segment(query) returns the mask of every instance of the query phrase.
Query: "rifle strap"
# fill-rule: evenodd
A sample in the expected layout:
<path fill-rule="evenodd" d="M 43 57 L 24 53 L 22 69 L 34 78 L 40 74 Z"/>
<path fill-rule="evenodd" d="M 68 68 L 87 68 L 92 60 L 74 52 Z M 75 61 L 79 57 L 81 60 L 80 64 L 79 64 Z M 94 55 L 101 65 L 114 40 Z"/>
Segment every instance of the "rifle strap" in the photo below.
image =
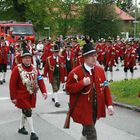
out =
<path fill-rule="evenodd" d="M 76 97 L 75 101 L 73 105 L 69 110 L 70 111 L 68 111 L 70 116 L 71 116 L 77 104 L 79 97 L 81 94 L 81 92 L 79 92 Z M 81 65 L 84 75 L 85 77 L 86 75 L 86 74 L 83 66 Z"/>

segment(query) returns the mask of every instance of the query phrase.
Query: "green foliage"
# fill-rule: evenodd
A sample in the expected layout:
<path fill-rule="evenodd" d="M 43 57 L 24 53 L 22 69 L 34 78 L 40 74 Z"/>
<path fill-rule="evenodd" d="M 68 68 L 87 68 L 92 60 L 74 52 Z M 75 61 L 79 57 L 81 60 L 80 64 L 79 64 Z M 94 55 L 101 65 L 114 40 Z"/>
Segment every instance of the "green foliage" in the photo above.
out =
<path fill-rule="evenodd" d="M 41 29 L 39 28 L 43 28 L 42 27 L 46 21 L 45 6 L 46 6 L 45 1 L 47 0 L 40 0 L 39 2 L 34 0 L 4 0 L 0 2 L 0 11 L 1 15 L 0 20 L 9 20 L 13 19 L 11 20 L 22 21 L 26 21 L 30 20 L 34 23 L 35 27 Z"/>
<path fill-rule="evenodd" d="M 132 80 L 124 81 L 114 82 L 110 84 L 111 92 L 113 95 L 114 98 L 115 96 L 114 101 L 116 101 L 132 105 L 139 106 L 140 108 L 140 98 L 138 98 L 138 93 L 140 90 L 140 79 L 136 79 Z"/>
<path fill-rule="evenodd" d="M 55 34 L 60 34 L 64 35 L 72 33 L 72 34 L 78 31 L 79 23 L 79 17 L 80 13 L 83 8 L 83 5 L 88 1 L 86 0 L 63 0 L 63 2 L 60 0 L 56 0 L 52 2 L 52 0 L 48 5 L 47 3 L 47 8 L 49 11 L 51 15 L 51 18 L 53 22 L 53 31 L 57 33 Z M 53 2 L 53 7 L 52 5 Z M 54 9 L 55 7 L 55 11 Z"/>
<path fill-rule="evenodd" d="M 108 4 L 100 3 L 96 3 L 98 4 L 90 4 L 86 5 L 83 14 L 83 18 L 82 25 L 84 33 L 89 35 L 95 39 L 98 39 L 98 37 L 108 38 L 108 36 L 114 36 L 114 37 L 120 33 L 121 27 L 120 23 L 117 18 L 114 7 L 112 5 Z"/>
<path fill-rule="evenodd" d="M 118 7 L 119 7 L 126 12 L 129 13 L 133 14 L 134 6 L 132 0 L 123 0 L 125 1 L 120 0 L 116 0 L 116 3 Z"/>
<path fill-rule="evenodd" d="M 97 36 L 101 37 L 116 36 L 120 31 L 122 26 L 121 25 L 116 18 L 113 8 L 110 8 L 110 4 L 111 5 L 113 1 L 111 0 L 98 0 L 98 4 L 96 4 L 93 6 L 86 5 L 92 1 L 88 0 L 36 0 L 1 0 L 0 3 L 0 20 L 7 20 L 26 21 L 31 20 L 33 23 L 37 32 L 39 32 L 44 33 L 41 35 L 45 35 L 48 31 L 44 30 L 44 27 L 50 27 L 51 33 L 55 35 L 60 35 L 60 34 L 64 35 L 71 34 L 83 33 L 88 34 L 96 39 L 99 37 Z"/>

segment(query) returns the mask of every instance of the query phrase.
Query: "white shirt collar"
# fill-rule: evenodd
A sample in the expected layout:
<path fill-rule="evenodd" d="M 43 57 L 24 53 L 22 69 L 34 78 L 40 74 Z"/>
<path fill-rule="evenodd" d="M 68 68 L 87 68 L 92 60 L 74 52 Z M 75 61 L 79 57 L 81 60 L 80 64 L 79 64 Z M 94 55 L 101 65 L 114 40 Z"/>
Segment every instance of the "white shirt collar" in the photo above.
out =
<path fill-rule="evenodd" d="M 55 61 L 58 62 L 59 58 L 58 56 L 54 56 L 53 54 L 53 58 L 57 60 Z"/>
<path fill-rule="evenodd" d="M 86 70 L 90 73 L 91 76 L 92 74 L 91 69 L 94 69 L 94 66 L 93 68 L 89 67 L 85 62 L 84 65 L 84 66 Z"/>

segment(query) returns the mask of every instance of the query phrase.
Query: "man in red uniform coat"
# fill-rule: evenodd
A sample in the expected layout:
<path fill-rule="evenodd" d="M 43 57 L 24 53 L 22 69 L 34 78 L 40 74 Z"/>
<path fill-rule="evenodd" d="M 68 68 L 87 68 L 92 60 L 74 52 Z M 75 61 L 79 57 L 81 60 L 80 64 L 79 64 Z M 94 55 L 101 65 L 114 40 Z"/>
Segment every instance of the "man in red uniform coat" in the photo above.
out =
<path fill-rule="evenodd" d="M 43 64 L 43 68 L 45 65 L 45 64 L 47 57 L 51 56 L 52 54 L 51 49 L 52 47 L 51 42 L 53 42 L 49 39 L 47 39 L 44 45 L 43 52 L 42 57 L 41 55 L 41 60 Z"/>
<path fill-rule="evenodd" d="M 100 65 L 103 65 L 104 59 L 105 55 L 104 57 L 105 53 L 104 41 L 103 43 L 103 41 L 99 41 L 95 47 L 97 52 L 97 60 L 98 60 Z"/>
<path fill-rule="evenodd" d="M 66 71 L 65 60 L 63 56 L 59 55 L 60 48 L 59 47 L 57 44 L 54 44 L 52 50 L 53 54 L 49 57 L 47 59 L 45 63 L 44 72 L 44 77 L 47 77 L 47 73 L 48 75 L 49 81 L 51 84 L 53 91 L 53 96 L 52 101 L 55 102 L 55 107 L 60 107 L 60 104 L 58 98 L 58 92 L 60 88 L 60 83 L 64 83 L 65 81 L 65 77 L 67 76 Z"/>
<path fill-rule="evenodd" d="M 39 139 L 34 130 L 32 116 L 32 108 L 35 108 L 36 104 L 36 94 L 39 88 L 40 88 L 45 100 L 47 97 L 47 93 L 45 85 L 43 79 L 38 70 L 32 63 L 31 65 L 32 54 L 26 49 L 27 50 L 23 50 L 23 52 L 21 55 L 22 63 L 15 66 L 11 74 L 10 82 L 9 86 L 10 92 L 10 96 L 12 101 L 15 105 L 16 107 L 21 109 L 22 111 L 20 127 L 18 131 L 21 134 L 27 135 L 28 133 L 28 132 L 25 128 L 25 120 L 26 122 L 26 119 L 29 124 L 31 131 L 30 140 L 37 140 Z"/>
<path fill-rule="evenodd" d="M 67 43 L 65 47 L 65 49 L 62 53 L 62 57 L 63 55 L 65 60 L 66 60 L 66 64 L 67 74 L 68 75 L 70 71 L 74 68 L 74 61 L 75 55 L 71 48 L 72 48 L 71 44 L 69 43 Z"/>
<path fill-rule="evenodd" d="M 84 63 L 82 66 L 78 66 L 73 69 L 69 74 L 66 84 L 66 89 L 67 91 L 70 96 L 70 109 L 72 108 L 76 101 L 77 96 L 79 96 L 78 99 L 77 103 L 71 116 L 75 122 L 82 124 L 83 128 L 82 134 L 86 137 L 87 140 L 97 140 L 97 137 L 95 127 L 96 119 L 107 116 L 106 115 L 105 110 L 105 106 L 107 106 L 109 115 L 113 115 L 114 111 L 112 104 L 112 100 L 109 87 L 108 88 L 108 83 L 106 80 L 105 73 L 102 67 L 96 65 L 97 56 L 96 52 L 93 48 L 92 44 L 85 44 L 83 48 Z"/>
<path fill-rule="evenodd" d="M 126 47 L 126 49 L 124 55 L 124 65 L 125 79 L 123 80 L 128 80 L 127 73 L 128 75 L 128 71 L 130 68 L 131 75 L 131 79 L 133 79 L 134 71 L 134 67 L 136 64 L 136 52 L 132 45 L 132 42 L 127 42 Z"/>
<path fill-rule="evenodd" d="M 106 57 L 105 68 L 104 68 L 106 73 L 107 81 L 108 79 L 108 67 L 110 72 L 111 78 L 110 82 L 113 82 L 113 67 L 115 64 L 115 57 L 116 51 L 113 45 L 111 40 L 108 40 L 107 44 L 106 53 Z"/>
<path fill-rule="evenodd" d="M 5 41 L 3 36 L 2 38 L 1 36 L 0 45 L 0 85 L 1 85 L 7 81 L 5 81 L 7 69 L 8 59 L 8 54 L 10 49 L 9 46 L 7 46 Z"/>

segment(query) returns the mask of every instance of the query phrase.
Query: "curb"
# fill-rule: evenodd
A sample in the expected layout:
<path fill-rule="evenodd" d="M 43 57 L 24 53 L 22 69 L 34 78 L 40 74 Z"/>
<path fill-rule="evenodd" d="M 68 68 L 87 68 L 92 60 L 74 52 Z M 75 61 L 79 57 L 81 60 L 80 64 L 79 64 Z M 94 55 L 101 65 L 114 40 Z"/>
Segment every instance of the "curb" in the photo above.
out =
<path fill-rule="evenodd" d="M 114 105 L 120 107 L 121 107 L 132 110 L 138 112 L 140 112 L 140 107 L 128 105 L 129 104 L 125 104 L 118 102 L 113 102 Z"/>

